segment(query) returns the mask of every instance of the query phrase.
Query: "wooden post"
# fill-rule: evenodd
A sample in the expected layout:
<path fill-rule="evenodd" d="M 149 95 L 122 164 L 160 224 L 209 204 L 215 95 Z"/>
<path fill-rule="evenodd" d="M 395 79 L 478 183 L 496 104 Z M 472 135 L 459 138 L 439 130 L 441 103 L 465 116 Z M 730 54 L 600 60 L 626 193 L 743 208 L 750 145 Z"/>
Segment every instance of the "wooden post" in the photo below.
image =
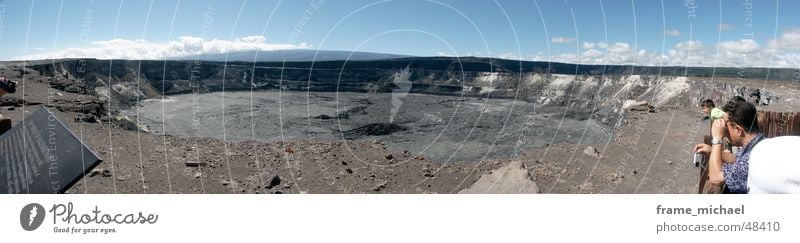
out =
<path fill-rule="evenodd" d="M 702 160 L 700 164 L 700 168 L 701 168 L 699 176 L 700 180 L 699 179 L 698 192 L 699 194 L 703 194 L 706 183 L 708 179 L 708 156 L 704 155 Z M 711 136 L 706 135 L 703 139 L 703 143 L 711 145 Z"/>

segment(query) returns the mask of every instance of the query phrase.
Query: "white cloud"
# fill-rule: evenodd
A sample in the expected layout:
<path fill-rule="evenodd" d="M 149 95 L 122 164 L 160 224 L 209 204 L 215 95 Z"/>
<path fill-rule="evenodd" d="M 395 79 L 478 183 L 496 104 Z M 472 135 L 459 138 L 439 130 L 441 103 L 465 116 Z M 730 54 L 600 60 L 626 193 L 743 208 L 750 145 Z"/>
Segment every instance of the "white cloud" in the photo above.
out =
<path fill-rule="evenodd" d="M 603 42 L 585 42 L 580 46 L 584 49 L 577 55 L 571 52 L 547 54 L 540 53 L 519 59 L 537 61 L 546 61 L 570 63 L 604 65 L 679 66 L 732 67 L 761 67 L 784 68 L 797 68 L 800 64 L 800 29 L 795 29 L 782 33 L 777 39 L 770 41 L 765 45 L 753 39 L 730 40 L 711 45 L 698 40 L 693 40 L 681 42 L 663 52 L 659 52 L 633 47 L 631 43 L 617 42 L 610 44 Z"/>
<path fill-rule="evenodd" d="M 723 23 L 719 25 L 719 30 L 722 31 L 726 31 L 735 29 L 735 26 L 731 24 Z"/>
<path fill-rule="evenodd" d="M 604 42 L 595 42 L 597 43 L 589 42 L 584 42 L 581 46 L 585 49 L 592 49 L 596 48 L 605 49 L 609 46 Z"/>
<path fill-rule="evenodd" d="M 759 46 L 757 42 L 751 39 L 743 39 L 736 41 L 724 41 L 719 43 L 719 47 L 720 51 L 729 52 L 739 54 L 750 54 L 759 51 Z"/>
<path fill-rule="evenodd" d="M 620 63 L 641 64 L 636 55 L 636 50 L 627 43 L 617 42 L 612 45 L 610 45 L 606 48 L 608 53 L 607 62 L 612 63 Z"/>
<path fill-rule="evenodd" d="M 784 68 L 797 68 L 800 64 L 800 50 L 799 39 L 800 30 L 794 30 L 785 33 L 779 38 L 768 43 L 783 48 L 781 52 L 772 53 L 772 49 L 764 48 L 755 40 L 747 39 L 724 41 L 714 45 L 707 45 L 697 40 L 681 42 L 661 53 L 639 48 L 634 48 L 631 44 L 623 42 L 617 42 L 610 44 L 603 42 L 584 42 L 581 46 L 583 51 L 577 54 L 572 52 L 558 53 L 539 53 L 523 56 L 511 53 L 500 54 L 499 58 L 534 61 L 548 61 L 553 62 L 601 65 L 631 65 L 654 66 L 693 66 L 716 67 L 761 67 Z"/>
<path fill-rule="evenodd" d="M 673 37 L 682 35 L 681 34 L 681 32 L 677 30 L 667 30 L 666 32 L 665 30 L 665 35 L 667 36 L 671 36 Z"/>
<path fill-rule="evenodd" d="M 504 59 L 516 60 L 520 60 L 525 59 L 520 56 L 510 52 L 508 53 L 504 53 L 497 56 L 497 58 Z"/>
<path fill-rule="evenodd" d="M 607 47 L 606 49 L 611 53 L 618 53 L 616 54 L 630 52 L 631 50 L 630 45 L 627 43 L 617 42 L 612 45 Z"/>
<path fill-rule="evenodd" d="M 689 40 L 691 41 L 682 42 L 678 43 L 674 48 L 680 51 L 691 52 L 696 51 L 700 51 L 705 49 L 705 45 L 700 41 L 695 41 Z"/>
<path fill-rule="evenodd" d="M 590 49 L 585 51 L 581 54 L 583 57 L 590 58 L 594 58 L 601 57 L 603 54 L 604 53 L 600 51 L 595 49 Z"/>
<path fill-rule="evenodd" d="M 555 62 L 574 63 L 578 63 L 579 61 L 576 55 L 576 54 L 569 53 L 565 53 L 557 56 L 554 59 Z"/>
<path fill-rule="evenodd" d="M 68 58 L 88 58 L 111 59 L 154 60 L 175 57 L 243 51 L 266 51 L 310 48 L 311 46 L 305 43 L 295 44 L 277 44 L 267 43 L 265 36 L 249 36 L 232 40 L 220 40 L 216 39 L 206 40 L 202 38 L 189 36 L 183 36 L 175 40 L 164 43 L 149 42 L 144 40 L 112 39 L 113 40 L 91 42 L 91 46 L 79 48 L 69 48 L 61 50 L 23 56 L 18 59 L 30 60 Z"/>
<path fill-rule="evenodd" d="M 551 42 L 559 44 L 564 44 L 574 42 L 575 40 L 574 38 L 564 37 L 553 37 L 551 40 Z"/>
<path fill-rule="evenodd" d="M 800 29 L 792 29 L 794 30 L 787 31 L 781 34 L 781 36 L 776 39 L 769 42 L 767 47 L 779 50 L 785 50 L 796 51 L 800 50 Z"/>
<path fill-rule="evenodd" d="M 439 51 L 440 52 L 436 52 L 435 55 L 436 56 L 446 57 L 453 56 L 453 55 L 448 53 Z"/>

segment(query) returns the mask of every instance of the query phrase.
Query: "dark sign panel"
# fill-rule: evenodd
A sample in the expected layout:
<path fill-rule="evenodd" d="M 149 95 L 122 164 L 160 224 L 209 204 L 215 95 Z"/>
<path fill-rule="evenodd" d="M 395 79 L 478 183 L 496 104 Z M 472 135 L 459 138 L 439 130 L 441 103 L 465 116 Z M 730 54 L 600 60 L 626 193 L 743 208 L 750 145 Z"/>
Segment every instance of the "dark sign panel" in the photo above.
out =
<path fill-rule="evenodd" d="M 87 171 L 102 160 L 85 145 L 48 110 L 43 106 L 11 129 L 0 136 L 0 192 L 10 194 L 21 194 L 32 193 L 39 194 L 62 193 L 84 176 Z"/>

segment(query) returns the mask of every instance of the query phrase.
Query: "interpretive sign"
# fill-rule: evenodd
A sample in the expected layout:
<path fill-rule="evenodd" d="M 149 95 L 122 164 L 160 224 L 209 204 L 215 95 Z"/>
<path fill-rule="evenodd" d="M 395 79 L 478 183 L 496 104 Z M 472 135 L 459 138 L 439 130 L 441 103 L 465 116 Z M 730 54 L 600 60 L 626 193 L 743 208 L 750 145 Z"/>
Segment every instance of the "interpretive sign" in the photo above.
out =
<path fill-rule="evenodd" d="M 62 193 L 81 178 L 92 168 L 102 160 L 84 144 L 48 110 L 43 107 L 30 115 L 21 122 L 0 136 L 0 192 L 10 194 L 37 194 Z"/>

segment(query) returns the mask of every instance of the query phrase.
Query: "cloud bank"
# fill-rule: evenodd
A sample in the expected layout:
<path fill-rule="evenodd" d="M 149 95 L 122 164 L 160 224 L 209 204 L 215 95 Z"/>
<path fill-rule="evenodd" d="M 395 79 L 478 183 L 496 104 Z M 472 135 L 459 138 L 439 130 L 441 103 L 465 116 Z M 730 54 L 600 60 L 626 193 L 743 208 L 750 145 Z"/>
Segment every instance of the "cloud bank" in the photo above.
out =
<path fill-rule="evenodd" d="M 580 49 L 570 53 L 563 53 L 550 55 L 540 54 L 523 56 L 512 53 L 505 53 L 497 56 L 501 58 L 516 59 L 534 61 L 546 61 L 570 63 L 608 65 L 678 66 L 734 67 L 762 67 L 785 68 L 800 68 L 800 29 L 793 29 L 783 33 L 776 38 L 765 43 L 761 43 L 752 39 L 728 40 L 716 44 L 693 40 L 680 42 L 662 52 L 635 48 L 630 43 L 620 42 L 613 43 L 597 42 L 583 42 Z"/>
<path fill-rule="evenodd" d="M 487 54 L 499 58 L 535 61 L 548 61 L 583 64 L 612 65 L 679 66 L 800 68 L 800 29 L 792 29 L 782 33 L 774 39 L 760 43 L 753 39 L 726 40 L 716 44 L 693 40 L 680 42 L 662 52 L 637 48 L 632 44 L 624 42 L 607 43 L 603 42 L 583 42 L 578 50 L 564 53 L 523 55 L 513 53 Z M 159 43 L 140 40 L 117 39 L 91 42 L 90 46 L 83 48 L 70 48 L 54 51 L 37 53 L 15 58 L 17 60 L 32 60 L 70 58 L 124 59 L 137 60 L 158 60 L 170 58 L 243 51 L 264 51 L 302 49 L 308 49 L 312 46 L 305 43 L 295 44 L 282 44 L 268 43 L 265 36 L 248 36 L 232 40 L 206 39 L 189 36 L 183 36 L 173 41 Z M 553 37 L 550 42 L 559 44 L 574 43 L 576 39 L 567 37 Z M 439 52 L 437 56 L 453 56 L 451 53 Z M 469 56 L 486 56 L 479 53 L 469 53 Z M 664 33 L 668 35 L 680 35 L 680 33 Z"/>
<path fill-rule="evenodd" d="M 266 51 L 300 49 L 307 49 L 312 47 L 306 43 L 294 44 L 279 44 L 267 43 L 265 36 L 248 36 L 232 40 L 220 40 L 216 39 L 206 40 L 202 38 L 190 36 L 181 36 L 177 40 L 164 43 L 158 43 L 141 40 L 114 39 L 106 41 L 97 41 L 91 42 L 91 46 L 83 48 L 71 48 L 55 51 L 32 54 L 20 57 L 15 59 L 22 60 L 57 59 L 62 58 L 88 58 L 111 59 L 150 60 L 208 54 L 215 54 L 244 51 Z"/>

